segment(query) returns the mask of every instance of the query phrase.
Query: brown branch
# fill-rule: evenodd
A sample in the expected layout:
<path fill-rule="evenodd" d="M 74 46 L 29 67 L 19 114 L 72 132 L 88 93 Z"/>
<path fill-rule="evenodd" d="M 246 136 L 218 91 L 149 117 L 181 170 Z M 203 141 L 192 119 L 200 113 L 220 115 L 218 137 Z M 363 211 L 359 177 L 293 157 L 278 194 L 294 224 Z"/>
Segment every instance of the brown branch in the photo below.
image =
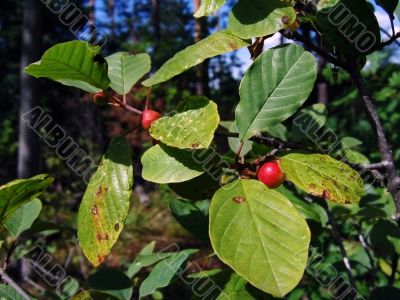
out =
<path fill-rule="evenodd" d="M 350 67 L 347 62 L 341 60 L 337 57 L 324 49 L 316 45 L 309 40 L 307 39 L 297 32 L 285 31 L 280 31 L 282 35 L 286 38 L 302 43 L 304 47 L 311 51 L 312 51 L 325 58 L 331 63 L 342 68 L 346 70 L 348 70 Z"/>
<path fill-rule="evenodd" d="M 362 77 L 360 72 L 357 67 L 353 67 L 350 71 L 350 74 L 361 96 L 361 99 L 368 117 L 376 135 L 378 140 L 378 144 L 379 150 L 382 156 L 382 159 L 386 162 L 385 166 L 385 170 L 387 174 L 388 184 L 387 182 L 387 187 L 395 202 L 396 206 L 396 219 L 400 219 L 400 195 L 399 191 L 400 183 L 400 179 L 397 174 L 395 163 L 393 158 L 393 154 L 385 134 L 376 109 L 371 96 Z"/>
<path fill-rule="evenodd" d="M 113 98 L 111 100 L 121 107 L 122 107 L 128 111 L 139 115 L 143 114 L 141 113 L 143 112 L 131 106 L 115 97 L 111 97 Z"/>
<path fill-rule="evenodd" d="M 317 53 L 319 55 L 326 58 L 330 62 L 342 68 L 349 73 L 353 80 L 353 81 L 359 92 L 366 112 L 372 126 L 377 137 L 379 150 L 382 156 L 383 161 L 387 163 L 385 166 L 388 181 L 387 186 L 388 189 L 393 198 L 396 205 L 396 219 L 400 221 L 400 193 L 399 189 L 400 185 L 400 179 L 397 174 L 392 152 L 391 150 L 375 107 L 370 94 L 363 79 L 358 67 L 347 62 L 339 59 L 335 56 L 321 48 L 315 45 L 296 32 L 289 33 L 285 31 L 280 32 L 287 38 L 303 43 L 306 48 Z M 381 49 L 392 43 L 398 38 L 400 38 L 400 32 L 394 35 L 387 41 L 382 43 L 380 47 Z"/>
<path fill-rule="evenodd" d="M 7 283 L 9 285 L 14 288 L 14 290 L 20 294 L 25 300 L 30 300 L 30 298 L 28 294 L 11 278 L 10 278 L 2 268 L 0 268 L 0 276 L 3 282 Z"/>
<path fill-rule="evenodd" d="M 399 32 L 395 34 L 390 38 L 390 39 L 386 41 L 381 43 L 380 48 L 379 46 L 378 50 L 382 50 L 385 47 L 390 45 L 394 42 L 398 44 L 397 38 L 398 40 L 400 37 L 400 32 Z"/>

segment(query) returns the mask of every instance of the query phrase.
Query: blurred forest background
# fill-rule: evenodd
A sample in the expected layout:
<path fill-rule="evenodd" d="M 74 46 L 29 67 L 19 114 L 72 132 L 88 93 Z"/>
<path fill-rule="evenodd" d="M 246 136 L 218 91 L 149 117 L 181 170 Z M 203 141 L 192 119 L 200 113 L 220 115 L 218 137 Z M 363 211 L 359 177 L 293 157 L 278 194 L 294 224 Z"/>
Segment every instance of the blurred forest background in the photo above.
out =
<path fill-rule="evenodd" d="M 44 50 L 58 43 L 78 38 L 40 0 L 1 0 L 0 8 L 0 185 L 15 178 L 25 178 L 41 173 L 47 173 L 56 178 L 55 182 L 42 199 L 44 203 L 41 219 L 68 227 L 74 228 L 76 215 L 86 184 L 68 168 L 64 161 L 58 158 L 54 150 L 42 143 L 34 133 L 20 124 L 20 112 L 39 105 L 46 110 L 63 129 L 98 163 L 111 137 L 122 134 L 127 136 L 134 150 L 135 182 L 135 199 L 122 236 L 106 263 L 111 266 L 120 266 L 130 262 L 144 245 L 154 240 L 160 249 L 172 242 L 176 242 L 184 247 L 205 247 L 198 257 L 202 267 L 210 268 L 207 256 L 213 252 L 207 245 L 193 238 L 174 221 L 168 209 L 168 200 L 175 196 L 168 187 L 157 187 L 144 182 L 140 177 L 140 155 L 153 143 L 148 134 L 140 128 L 138 118 L 126 112 L 97 106 L 92 103 L 91 96 L 44 79 L 39 80 L 23 75 L 22 70 L 27 64 L 39 60 Z M 148 52 L 151 56 L 154 71 L 177 52 L 215 31 L 226 27 L 227 16 L 222 9 L 217 16 L 195 20 L 192 15 L 200 0 L 69 0 L 86 14 L 90 26 L 108 37 L 103 49 L 104 56 L 121 50 L 136 53 Z M 235 107 L 239 100 L 238 91 L 241 75 L 247 66 L 249 54 L 241 52 L 209 60 L 199 67 L 155 88 L 152 92 L 151 101 L 153 108 L 161 112 L 170 111 L 185 95 L 196 94 L 206 95 L 218 102 L 222 120 L 232 120 Z M 325 104 L 324 114 L 328 116 L 327 126 L 341 137 L 358 137 L 353 146 L 360 152 L 365 153 L 371 161 L 379 157 L 374 136 L 366 119 L 358 117 L 362 110 L 357 93 L 345 75 L 336 73 L 335 68 L 319 57 L 319 75 L 317 87 L 306 105 Z M 400 67 L 398 63 L 398 43 L 369 57 L 365 72 L 368 84 L 374 95 L 388 138 L 392 143 L 396 162 L 400 164 Z M 44 244 L 59 262 L 64 262 L 71 275 L 77 278 L 86 278 L 90 272 L 72 236 L 64 232 L 49 238 L 44 237 L 36 242 Z M 143 108 L 148 89 L 138 86 L 131 91 L 128 101 L 135 106 Z M 321 241 L 329 236 L 322 234 L 317 238 Z M 284 41 L 278 36 L 274 39 L 278 43 Z M 20 151 L 28 151 L 27 156 L 22 156 Z M 360 154 L 360 163 L 367 159 Z M 236 1 L 228 1 L 231 7 Z"/>

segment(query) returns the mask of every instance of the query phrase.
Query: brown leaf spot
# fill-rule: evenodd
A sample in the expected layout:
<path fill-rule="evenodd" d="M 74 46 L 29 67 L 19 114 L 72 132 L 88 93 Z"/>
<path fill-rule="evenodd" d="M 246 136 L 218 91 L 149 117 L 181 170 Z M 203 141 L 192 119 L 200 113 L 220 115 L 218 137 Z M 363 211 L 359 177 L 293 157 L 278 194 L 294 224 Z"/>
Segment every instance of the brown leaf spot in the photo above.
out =
<path fill-rule="evenodd" d="M 114 226 L 115 231 L 119 231 L 120 227 L 120 224 L 118 223 L 117 222 Z"/>
<path fill-rule="evenodd" d="M 290 19 L 288 16 L 283 16 L 281 19 L 283 23 L 283 24 L 288 25 L 289 25 Z"/>
<path fill-rule="evenodd" d="M 96 237 L 98 241 L 109 240 L 109 235 L 106 233 L 97 233 L 97 236 Z"/>
<path fill-rule="evenodd" d="M 312 191 L 313 190 L 316 188 L 316 185 L 314 184 L 310 184 L 309 187 Z"/>
<path fill-rule="evenodd" d="M 100 264 L 104 261 L 106 257 L 103 255 L 98 254 L 97 256 L 99 264 Z"/>
<path fill-rule="evenodd" d="M 94 216 L 98 216 L 98 208 L 95 204 L 92 208 L 92 213 Z"/>
<path fill-rule="evenodd" d="M 237 197 L 233 197 L 232 200 L 238 204 L 240 204 L 244 203 L 246 199 L 244 197 L 236 196 Z"/>
<path fill-rule="evenodd" d="M 199 147 L 201 145 L 199 143 L 195 143 L 191 145 L 191 148 L 195 149 Z"/>
<path fill-rule="evenodd" d="M 330 191 L 326 190 L 324 190 L 322 194 L 322 197 L 326 199 L 330 199 L 331 198 L 331 194 Z"/>
<path fill-rule="evenodd" d="M 229 47 L 233 50 L 235 50 L 237 48 L 235 44 L 231 43 L 229 43 Z"/>

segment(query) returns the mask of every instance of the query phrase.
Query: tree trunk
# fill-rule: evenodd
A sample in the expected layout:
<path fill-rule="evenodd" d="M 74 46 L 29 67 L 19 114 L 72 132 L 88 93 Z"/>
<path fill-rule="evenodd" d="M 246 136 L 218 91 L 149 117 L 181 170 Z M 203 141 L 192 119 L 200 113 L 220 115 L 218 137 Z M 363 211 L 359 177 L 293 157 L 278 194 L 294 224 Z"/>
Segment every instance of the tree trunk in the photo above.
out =
<path fill-rule="evenodd" d="M 322 74 L 325 67 L 327 63 L 326 59 L 320 56 L 318 58 L 318 74 L 317 85 L 318 99 L 318 103 L 322 104 L 327 105 L 329 100 L 329 96 L 328 85 L 324 78 L 323 74 Z"/>
<path fill-rule="evenodd" d="M 201 95 L 210 96 L 209 81 L 209 73 L 208 75 L 209 60 L 206 60 L 200 65 L 196 69 L 197 78 L 196 85 L 196 94 Z M 196 18 L 195 23 L 194 41 L 197 43 L 201 40 L 203 35 L 207 30 L 205 20 L 204 22 L 205 18 L 200 19 Z M 200 0 L 194 0 L 194 10 L 197 11 L 200 6 L 201 2 Z"/>
<path fill-rule="evenodd" d="M 42 24 L 43 16 L 43 5 L 41 1 L 33 0 L 26 0 L 24 10 L 22 34 L 22 39 L 20 79 L 20 97 L 19 140 L 17 173 L 19 178 L 25 178 L 33 176 L 39 172 L 39 167 L 40 139 L 33 130 L 31 130 L 26 122 L 22 120 L 22 116 L 27 112 L 39 105 L 42 94 L 39 81 L 24 73 L 23 69 L 29 64 L 40 59 L 43 49 L 43 28 Z"/>

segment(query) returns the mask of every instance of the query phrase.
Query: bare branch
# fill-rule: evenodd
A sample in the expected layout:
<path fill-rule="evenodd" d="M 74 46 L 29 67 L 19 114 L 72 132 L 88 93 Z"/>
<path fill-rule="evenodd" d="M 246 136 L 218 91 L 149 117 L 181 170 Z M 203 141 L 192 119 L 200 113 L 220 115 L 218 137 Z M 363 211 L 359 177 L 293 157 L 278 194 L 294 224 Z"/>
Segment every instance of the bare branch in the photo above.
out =
<path fill-rule="evenodd" d="M 323 206 L 328 216 L 328 220 L 330 225 L 331 225 L 333 235 L 339 247 L 346 272 L 348 276 L 349 282 L 352 287 L 356 292 L 357 290 L 356 285 L 352 272 L 352 268 L 345 248 L 343 242 L 343 240 L 338 229 L 335 219 L 327 204 L 323 205 Z"/>
<path fill-rule="evenodd" d="M 395 202 L 396 206 L 396 219 L 400 219 L 400 195 L 399 191 L 400 183 L 400 179 L 397 175 L 397 173 L 392 151 L 385 134 L 376 109 L 371 96 L 362 77 L 360 72 L 357 67 L 352 67 L 349 72 L 361 96 L 361 99 L 368 117 L 376 135 L 378 140 L 378 146 L 383 159 L 386 163 L 385 166 L 385 170 L 387 174 L 388 184 L 387 182 L 387 187 Z"/>
<path fill-rule="evenodd" d="M 3 281 L 4 282 L 8 284 L 12 287 L 26 300 L 30 300 L 30 298 L 28 294 L 11 278 L 10 278 L 2 268 L 0 268 L 0 276 Z"/>

